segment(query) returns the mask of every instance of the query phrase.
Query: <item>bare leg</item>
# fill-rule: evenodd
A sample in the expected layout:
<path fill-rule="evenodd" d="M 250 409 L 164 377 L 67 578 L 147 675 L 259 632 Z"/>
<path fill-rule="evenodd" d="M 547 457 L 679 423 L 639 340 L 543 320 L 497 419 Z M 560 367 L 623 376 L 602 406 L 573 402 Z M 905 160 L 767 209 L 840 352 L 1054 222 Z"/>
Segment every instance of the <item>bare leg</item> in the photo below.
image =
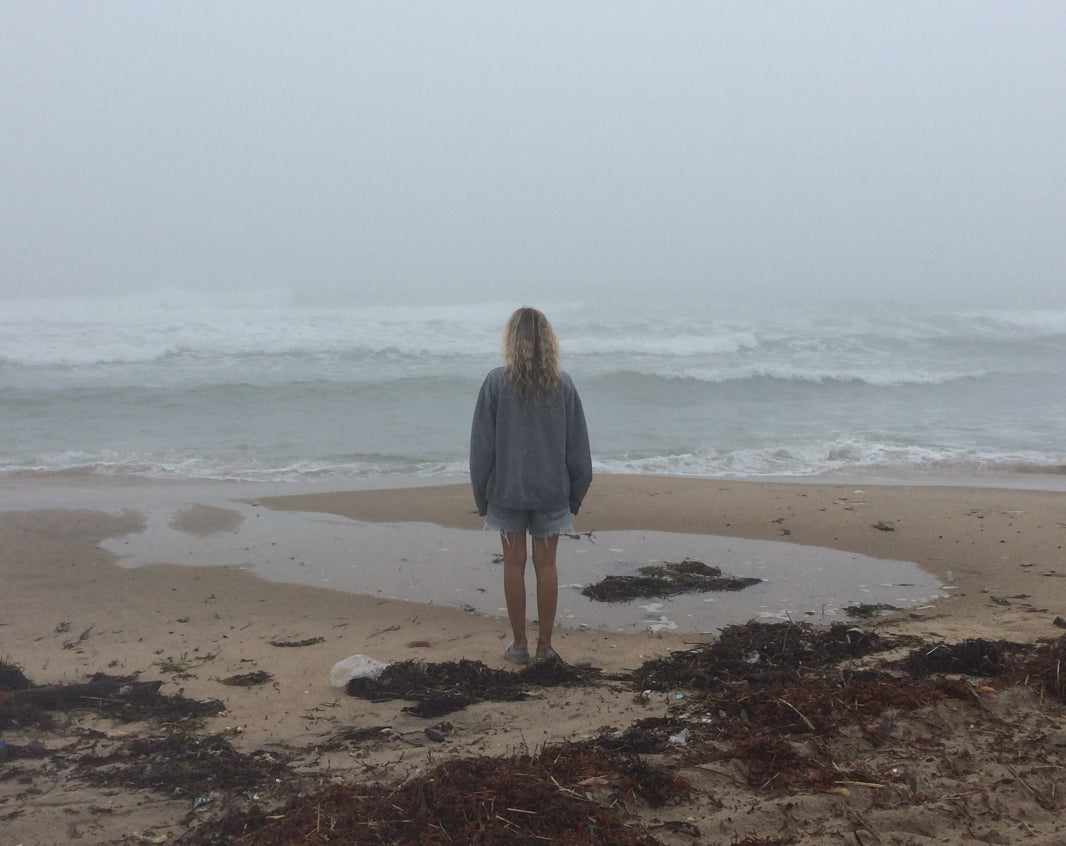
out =
<path fill-rule="evenodd" d="M 538 649 L 545 649 L 552 646 L 552 637 L 557 610 L 558 598 L 558 579 L 556 561 L 558 534 L 545 538 L 532 538 L 532 556 L 536 579 L 539 633 L 538 638 Z"/>
<path fill-rule="evenodd" d="M 500 532 L 504 564 L 504 593 L 509 619 L 513 633 L 513 644 L 516 649 L 527 648 L 525 569 L 527 553 L 526 544 L 526 532 Z"/>

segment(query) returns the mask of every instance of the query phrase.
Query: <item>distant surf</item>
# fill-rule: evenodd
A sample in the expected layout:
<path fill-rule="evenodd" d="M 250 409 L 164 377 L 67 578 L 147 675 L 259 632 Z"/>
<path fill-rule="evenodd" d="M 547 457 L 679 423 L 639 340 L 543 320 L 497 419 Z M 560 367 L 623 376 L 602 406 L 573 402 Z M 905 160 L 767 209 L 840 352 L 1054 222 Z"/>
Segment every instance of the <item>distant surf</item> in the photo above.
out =
<path fill-rule="evenodd" d="M 499 361 L 499 331 L 514 304 L 398 306 L 307 305 L 279 292 L 221 297 L 170 291 L 115 299 L 7 300 L 0 315 L 0 474 L 86 473 L 177 478 L 273 480 L 455 475 L 465 473 L 469 415 L 482 376 Z M 1061 477 L 1066 466 L 1066 311 L 992 311 L 919 314 L 884 307 L 796 308 L 771 312 L 722 307 L 710 313 L 670 304 L 610 305 L 577 302 L 545 305 L 563 345 L 564 361 L 584 398 L 597 468 L 604 471 L 754 478 L 942 473 L 981 476 L 997 472 Z"/>

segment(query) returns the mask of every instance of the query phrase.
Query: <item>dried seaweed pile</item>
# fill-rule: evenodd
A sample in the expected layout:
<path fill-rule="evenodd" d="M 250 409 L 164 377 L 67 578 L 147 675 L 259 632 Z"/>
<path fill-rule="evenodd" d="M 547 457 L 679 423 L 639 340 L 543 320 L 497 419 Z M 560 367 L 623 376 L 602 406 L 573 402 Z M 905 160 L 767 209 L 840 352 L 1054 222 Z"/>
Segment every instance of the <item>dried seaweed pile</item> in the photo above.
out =
<path fill-rule="evenodd" d="M 78 775 L 90 784 L 129 787 L 135 789 L 148 788 L 173 798 L 204 797 L 213 791 L 251 791 L 271 784 L 277 779 L 291 775 L 287 761 L 277 753 L 259 751 L 248 754 L 238 753 L 224 735 L 199 736 L 176 728 L 156 736 L 132 739 L 101 755 L 87 754 L 78 757 L 76 763 Z"/>
<path fill-rule="evenodd" d="M 224 710 L 224 705 L 217 700 L 199 701 L 159 693 L 160 681 L 139 681 L 135 676 L 115 676 L 97 673 L 86 683 L 37 687 L 24 676 L 20 668 L 0 662 L 0 730 L 13 725 L 39 725 L 47 728 L 51 723 L 50 711 L 83 709 L 123 722 L 141 721 L 174 722 L 211 716 Z"/>
<path fill-rule="evenodd" d="M 914 650 L 901 665 L 914 675 L 945 673 L 1000 679 L 1011 685 L 1022 685 L 1035 690 L 1042 696 L 1058 702 L 1066 701 L 1066 635 L 1057 640 L 1036 646 L 1005 641 L 967 640 L 957 644 L 939 644 L 933 647 Z"/>
<path fill-rule="evenodd" d="M 1066 655 L 1066 638 L 1042 647 L 980 640 L 913 648 L 903 660 L 883 662 L 878 669 L 846 669 L 840 662 L 915 644 L 913 639 L 888 639 L 837 623 L 825 630 L 790 624 L 748 625 L 725 628 L 719 642 L 646 663 L 634 676 L 643 690 L 697 690 L 696 695 L 682 695 L 668 717 L 638 722 L 616 736 L 604 736 L 599 742 L 647 754 L 674 751 L 691 764 L 728 760 L 741 770 L 752 788 L 820 790 L 851 781 L 874 784 L 879 778 L 865 771 L 843 768 L 833 759 L 828 741 L 849 726 L 856 726 L 874 748 L 890 740 L 897 719 L 886 712 L 908 712 L 948 699 L 974 702 L 981 694 L 976 684 L 959 676 L 1000 677 L 1006 684 L 1023 684 L 1058 702 L 1066 700 L 1060 666 Z M 684 737 L 683 745 L 672 744 L 668 738 Z"/>
<path fill-rule="evenodd" d="M 200 846 L 220 842 L 257 846 L 295 843 L 428 844 L 437 843 L 490 844 L 587 842 L 615 846 L 652 846 L 660 843 L 641 826 L 628 821 L 616 806 L 637 798 L 655 806 L 688 792 L 685 780 L 633 758 L 610 754 L 585 745 L 564 744 L 545 748 L 537 756 L 491 757 L 456 759 L 441 764 L 430 773 L 396 788 L 335 786 L 309 797 L 297 799 L 267 815 L 262 809 L 223 820 L 182 841 L 185 846 Z M 590 791 L 610 794 L 592 797 Z"/>
<path fill-rule="evenodd" d="M 135 790 L 149 789 L 174 798 L 203 795 L 212 790 L 239 790 L 270 783 L 288 772 L 284 762 L 269 753 L 239 754 L 222 735 L 200 736 L 193 731 L 201 719 L 221 713 L 225 706 L 218 700 L 201 701 L 160 694 L 161 681 L 141 682 L 132 677 L 95 674 L 87 683 L 36 687 L 16 666 L 0 662 L 0 728 L 31 726 L 47 731 L 56 727 L 55 711 L 72 715 L 93 713 L 120 723 L 144 722 L 162 727 L 159 734 L 147 737 L 119 734 L 102 743 L 100 734 L 87 730 L 78 731 L 78 739 L 57 750 L 37 742 L 25 745 L 5 744 L 3 760 L 10 762 L 48 758 L 56 766 L 68 769 L 86 783 Z M 16 777 L 14 770 L 6 775 Z"/>
<path fill-rule="evenodd" d="M 707 838 L 685 818 L 696 802 L 715 803 L 715 794 L 691 781 L 701 773 L 716 773 L 724 784 L 747 790 L 741 803 L 753 805 L 774 796 L 837 794 L 857 785 L 889 797 L 907 815 L 942 813 L 936 760 L 950 761 L 951 773 L 967 772 L 944 740 L 936 709 L 961 710 L 970 744 L 984 697 L 1021 685 L 1039 702 L 1066 703 L 1062 669 L 1066 638 L 1039 645 L 971 640 L 951 645 L 888 637 L 838 623 L 829 627 L 751 623 L 725 629 L 717 641 L 652 661 L 611 683 L 628 685 L 638 702 L 668 694 L 666 714 L 603 730 L 588 741 L 550 745 L 533 754 L 450 758 L 401 784 L 322 784 L 301 775 L 279 753 L 237 753 L 223 735 L 202 736 L 167 724 L 170 717 L 137 712 L 161 727 L 147 737 L 82 739 L 79 749 L 5 749 L 7 775 L 14 777 L 19 757 L 48 756 L 86 782 L 134 791 L 144 789 L 185 801 L 210 791 L 218 812 L 176 842 L 190 846 L 224 842 L 258 846 L 287 843 L 491 844 L 534 843 L 658 844 L 648 819 L 657 814 L 684 837 Z M 556 664 L 535 665 L 520 672 L 495 671 L 475 661 L 440 664 L 399 662 L 378 680 L 352 682 L 349 693 L 377 700 L 394 698 L 415 701 L 411 714 L 427 702 L 520 701 L 535 686 L 594 684 L 598 672 Z M 988 749 L 1010 746 L 1003 772 L 1024 786 L 1027 805 L 1019 812 L 1030 825 L 1044 812 L 1051 827 L 1061 814 L 1063 792 L 1055 779 L 1066 763 L 1060 747 L 1044 741 L 1057 716 L 1051 713 L 1022 736 L 1013 718 L 987 730 Z M 769 840 L 736 829 L 719 842 L 747 846 L 777 846 L 797 842 L 794 828 L 774 826 Z M 116 707 L 74 698 L 59 707 L 130 717 L 132 703 Z M 980 815 L 981 791 L 950 789 L 953 814 L 972 822 L 963 804 L 971 796 Z M 0 664 L 0 681 L 18 690 L 34 689 L 11 665 Z M 387 741 L 382 726 L 363 730 L 367 744 Z M 0 715 L 11 717 L 14 693 L 0 696 Z M 929 726 L 908 728 L 908 715 L 920 709 Z M 167 697 L 157 698 L 158 715 L 174 713 Z M 974 756 L 973 767 L 984 771 L 990 760 Z M 189 713 L 200 713 L 205 703 L 189 703 Z M 924 738 L 919 749 L 912 748 L 915 730 Z"/>
<path fill-rule="evenodd" d="M 33 686 L 20 667 L 0 660 L 0 692 L 8 693 L 29 688 Z"/>
<path fill-rule="evenodd" d="M 464 659 L 459 661 L 432 664 L 410 660 L 391 664 L 378 679 L 360 678 L 349 680 L 346 690 L 350 695 L 374 701 L 397 699 L 414 700 L 416 704 L 402 709 L 419 717 L 437 717 L 460 710 L 478 701 L 519 701 L 526 698 L 529 686 L 549 687 L 590 683 L 600 676 L 597 669 L 576 667 L 559 662 L 543 662 L 530 665 L 518 673 L 490 668 L 480 662 Z"/>
<path fill-rule="evenodd" d="M 834 761 L 833 739 L 848 727 L 856 727 L 871 749 L 892 741 L 897 712 L 906 712 L 945 700 L 974 701 L 978 689 L 959 674 L 996 672 L 1005 682 L 1026 683 L 1062 701 L 1062 686 L 1056 672 L 1066 651 L 1066 639 L 1043 647 L 970 641 L 954 646 L 924 644 L 912 639 L 888 639 L 841 624 L 825 629 L 793 624 L 747 625 L 727 628 L 719 641 L 646 664 L 629 679 L 640 697 L 648 690 L 684 691 L 668 716 L 642 720 L 620 731 L 604 731 L 593 740 L 550 747 L 534 757 L 482 758 L 451 761 L 397 789 L 339 786 L 292 803 L 268 818 L 262 810 L 225 821 L 227 835 L 248 846 L 347 839 L 369 843 L 434 843 L 593 842 L 607 844 L 658 843 L 650 833 L 612 815 L 633 801 L 651 807 L 686 801 L 689 785 L 677 770 L 722 762 L 758 792 L 831 791 L 849 783 L 877 787 L 884 774 Z M 910 647 L 909 655 L 876 669 L 842 670 L 842 662 Z M 925 802 L 914 774 L 901 769 L 897 782 L 916 804 Z M 415 683 L 424 670 L 409 669 L 404 697 L 424 696 Z M 754 837 L 732 843 L 787 844 L 789 839 L 760 840 Z M 505 673 L 519 686 L 522 674 Z M 496 678 L 479 669 L 477 677 Z"/>
<path fill-rule="evenodd" d="M 581 593 L 596 601 L 609 602 L 622 602 L 640 598 L 663 598 L 691 592 L 712 592 L 735 591 L 760 583 L 759 578 L 723 576 L 721 569 L 693 559 L 686 559 L 680 562 L 668 562 L 662 565 L 645 566 L 638 569 L 638 575 L 617 576 L 609 575 L 599 582 L 585 587 Z"/>
<path fill-rule="evenodd" d="M 868 632 L 839 622 L 827 628 L 815 628 L 808 624 L 749 624 L 725 627 L 715 642 L 646 662 L 634 675 L 635 684 L 641 689 L 666 690 L 681 688 L 712 690 L 729 681 L 757 682 L 772 676 L 793 675 L 836 666 L 841 662 L 900 647 L 907 644 L 901 639 L 887 640 L 873 632 Z"/>

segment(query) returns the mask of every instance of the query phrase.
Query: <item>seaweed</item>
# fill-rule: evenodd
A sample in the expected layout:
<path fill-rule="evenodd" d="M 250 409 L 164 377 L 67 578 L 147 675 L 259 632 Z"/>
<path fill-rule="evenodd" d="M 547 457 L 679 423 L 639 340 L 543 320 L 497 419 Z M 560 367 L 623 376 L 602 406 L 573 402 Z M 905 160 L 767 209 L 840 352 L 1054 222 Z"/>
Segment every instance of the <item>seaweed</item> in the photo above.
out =
<path fill-rule="evenodd" d="M 14 693 L 36 688 L 13 664 L 0 664 L 0 718 L 13 706 L 72 716 L 88 711 L 118 720 L 143 719 L 150 726 L 143 736 L 74 731 L 83 740 L 58 749 L 39 742 L 0 745 L 6 778 L 26 780 L 36 758 L 107 790 L 146 791 L 216 811 L 184 819 L 191 827 L 173 841 L 190 846 L 224 842 L 249 846 L 289 843 L 355 842 L 373 844 L 596 842 L 608 846 L 653 846 L 662 842 L 642 823 L 652 817 L 642 811 L 695 801 L 688 776 L 714 766 L 760 795 L 839 792 L 848 784 L 892 791 L 893 802 L 924 803 L 920 775 L 905 767 L 878 769 L 869 763 L 868 751 L 913 742 L 901 727 L 911 712 L 954 699 L 950 712 L 969 705 L 979 714 L 982 691 L 993 690 L 973 677 L 994 678 L 998 686 L 1026 686 L 1041 701 L 1063 702 L 1066 638 L 1036 645 L 972 640 L 950 645 L 883 635 L 839 623 L 828 626 L 750 623 L 724 628 L 720 637 L 609 678 L 613 690 L 629 688 L 635 698 L 669 691 L 667 713 L 600 730 L 593 737 L 500 756 L 458 756 L 437 762 L 399 784 L 328 783 L 312 778 L 286 751 L 237 751 L 226 734 L 199 734 L 193 716 L 217 712 L 218 704 L 161 696 L 153 683 L 97 674 L 87 683 L 140 691 L 136 697 L 54 696 L 55 688 L 36 702 L 16 702 Z M 515 671 L 495 670 L 473 660 L 435 664 L 409 661 L 393 664 L 379 679 L 350 682 L 350 695 L 412 700 L 411 713 L 438 714 L 442 708 L 482 701 L 522 701 L 534 687 L 602 684 L 601 671 L 553 662 Z M 396 733 L 378 719 L 374 726 L 349 726 L 315 746 L 320 750 L 388 743 Z M 1023 772 L 1016 777 L 1037 804 L 1055 814 L 1061 809 L 1056 786 Z M 734 832 L 731 843 L 758 846 L 796 842 L 784 829 L 769 840 Z M 1041 770 L 1058 766 L 1041 732 L 1026 741 L 1040 754 Z M 701 837 L 694 823 L 668 818 L 659 825 L 676 835 Z M 454 727 L 443 722 L 424 731 L 428 740 L 442 742 Z M 842 738 L 862 752 L 835 760 L 834 744 Z M 1023 739 L 1013 736 L 1010 766 L 1017 768 Z"/>
<path fill-rule="evenodd" d="M 364 677 L 350 680 L 346 688 L 348 694 L 373 701 L 383 701 L 394 698 L 415 701 L 416 705 L 403 709 L 417 716 L 431 718 L 460 710 L 478 701 L 520 701 L 527 697 L 526 688 L 532 686 L 556 686 L 589 683 L 599 677 L 599 670 L 588 667 L 578 667 L 556 661 L 535 663 L 517 672 L 490 668 L 481 662 L 464 659 L 456 662 L 428 663 L 409 660 L 392 664 L 377 678 Z"/>
<path fill-rule="evenodd" d="M 231 686 L 250 687 L 264 684 L 273 680 L 273 675 L 268 672 L 260 670 L 242 674 L 233 675 L 220 680 L 222 684 Z"/>
<path fill-rule="evenodd" d="M 661 565 L 644 566 L 637 570 L 638 575 L 615 576 L 609 575 L 599 582 L 585 587 L 581 593 L 594 601 L 611 602 L 622 602 L 640 598 L 664 598 L 684 593 L 738 591 L 761 582 L 758 578 L 724 576 L 720 568 L 707 565 L 699 561 L 687 558 L 680 562 L 667 562 Z"/>
<path fill-rule="evenodd" d="M 685 779 L 632 756 L 610 753 L 586 743 L 564 743 L 546 747 L 533 757 L 524 753 L 503 757 L 462 758 L 448 761 L 397 788 L 337 784 L 310 795 L 297 797 L 278 810 L 253 809 L 210 822 L 179 842 L 185 846 L 204 846 L 219 842 L 252 846 L 295 843 L 338 842 L 373 844 L 465 843 L 475 844 L 556 843 L 592 842 L 609 846 L 656 846 L 662 842 L 624 816 L 617 801 L 598 801 L 590 796 L 590 786 L 604 789 L 613 798 L 637 798 L 655 807 L 686 796 L 691 787 Z"/>

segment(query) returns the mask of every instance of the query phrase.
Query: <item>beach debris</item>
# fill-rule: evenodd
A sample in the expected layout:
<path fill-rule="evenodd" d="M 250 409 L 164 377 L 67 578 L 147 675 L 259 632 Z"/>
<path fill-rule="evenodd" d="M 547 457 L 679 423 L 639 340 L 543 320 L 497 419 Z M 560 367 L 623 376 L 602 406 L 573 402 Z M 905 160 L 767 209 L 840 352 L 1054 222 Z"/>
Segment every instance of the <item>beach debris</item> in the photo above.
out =
<path fill-rule="evenodd" d="M 177 658 L 170 656 L 155 663 L 161 672 L 172 673 L 176 679 L 190 679 L 196 677 L 192 670 L 215 659 L 217 655 L 210 653 L 189 656 L 187 653 L 183 653 Z"/>
<path fill-rule="evenodd" d="M 554 686 L 587 684 L 600 677 L 600 671 L 590 667 L 578 667 L 555 661 L 536 662 L 517 671 L 490 668 L 481 662 L 463 659 L 456 662 L 431 663 L 409 660 L 391 664 L 376 677 L 355 678 L 347 683 L 347 694 L 375 702 L 402 699 L 416 702 L 402 710 L 415 716 L 433 718 L 452 713 L 480 701 L 520 701 L 527 698 L 527 688 L 535 686 Z"/>
<path fill-rule="evenodd" d="M 215 801 L 221 791 L 264 792 L 275 788 L 279 780 L 291 777 L 292 773 L 287 757 L 277 750 L 245 753 L 236 751 L 223 734 L 196 735 L 177 728 L 144 737 L 130 737 L 116 749 L 98 755 L 93 751 L 82 755 L 73 762 L 78 777 L 90 784 L 111 786 L 123 784 L 149 789 L 175 799 L 194 799 L 194 810 Z"/>
<path fill-rule="evenodd" d="M 45 710 L 53 710 L 64 707 L 84 705 L 91 705 L 103 698 L 113 700 L 119 698 L 135 699 L 149 697 L 157 693 L 162 684 L 161 681 L 138 682 L 128 677 L 113 677 L 98 675 L 88 683 L 31 687 L 13 691 L 6 695 L 12 703 L 28 705 Z"/>
<path fill-rule="evenodd" d="M 931 672 L 954 673 L 975 676 L 994 676 L 1004 672 L 1006 641 L 993 641 L 977 638 L 966 640 L 958 644 L 938 644 L 930 649 L 924 647 L 911 652 L 906 661 L 906 665 L 912 672 L 927 674 Z"/>
<path fill-rule="evenodd" d="M 304 758 L 281 749 L 236 752 L 225 734 L 199 735 L 195 721 L 177 724 L 165 698 L 155 695 L 136 719 L 147 722 L 146 733 L 85 734 L 77 719 L 80 712 L 106 713 L 107 696 L 92 705 L 80 701 L 63 705 L 81 743 L 18 746 L 8 736 L 4 765 L 9 782 L 30 785 L 45 761 L 50 787 L 57 771 L 109 791 L 151 791 L 178 804 L 209 796 L 214 802 L 185 817 L 181 846 L 229 843 L 257 846 L 315 841 L 328 826 L 330 842 L 415 842 L 423 832 L 440 832 L 439 842 L 586 842 L 590 830 L 603 846 L 657 846 L 647 809 L 690 801 L 693 772 L 715 773 L 761 797 L 856 795 L 875 790 L 894 808 L 906 802 L 919 813 L 952 777 L 960 785 L 991 767 L 1006 768 L 1030 801 L 1053 816 L 1062 810 L 1056 778 L 1063 765 L 1061 745 L 1047 740 L 1066 695 L 1066 636 L 1040 645 L 973 640 L 954 645 L 880 634 L 844 624 L 753 623 L 725 628 L 719 638 L 605 679 L 616 695 L 621 685 L 646 698 L 651 690 L 669 691 L 666 714 L 603 729 L 595 736 L 498 757 L 457 757 L 433 767 L 435 757 L 460 752 L 462 744 L 440 747 L 402 783 L 337 782 L 306 772 Z M 477 685 L 494 683 L 523 693 L 538 681 L 574 684 L 573 667 L 545 663 L 518 672 L 496 671 L 471 661 L 462 666 L 404 662 L 407 682 L 439 681 L 443 692 L 481 696 Z M 991 700 L 1010 695 L 1010 687 L 1022 687 L 1025 707 L 1049 708 L 1029 732 L 1014 732 L 1002 759 L 995 755 L 1007 728 L 998 719 L 984 729 L 981 722 Z M 389 743 L 403 735 L 381 726 L 350 728 L 315 749 Z M 959 755 L 955 744 L 960 723 L 989 740 L 989 755 Z M 2 684 L 33 688 L 31 680 L 0 663 L 0 719 L 13 700 Z M 972 807 L 962 789 L 951 793 L 957 813 L 985 819 L 984 790 L 974 791 Z M 921 713 L 921 778 L 900 762 L 914 760 L 913 731 L 905 727 L 911 713 Z M 779 846 L 791 840 L 779 831 L 729 841 L 744 846 Z M 440 722 L 408 744 L 441 743 L 454 729 Z M 996 675 L 995 685 L 959 676 L 970 665 L 980 675 Z M 391 695 L 408 698 L 399 682 Z M 945 700 L 954 702 L 949 709 L 930 708 Z M 391 664 L 381 681 L 401 666 Z"/>
<path fill-rule="evenodd" d="M 670 743 L 683 746 L 687 744 L 691 732 L 689 728 L 687 726 L 678 732 L 669 736 L 668 740 Z"/>
<path fill-rule="evenodd" d="M 332 686 L 338 688 L 344 688 L 351 680 L 364 678 L 377 679 L 389 665 L 364 654 L 354 654 L 337 662 L 330 670 L 329 679 Z"/>
<path fill-rule="evenodd" d="M 844 610 L 849 617 L 868 619 L 886 613 L 894 612 L 900 610 L 899 608 L 890 604 L 882 603 L 876 603 L 872 604 L 860 603 L 861 604 L 847 606 Z"/>
<path fill-rule="evenodd" d="M 894 532 L 896 529 L 893 523 L 884 521 L 880 521 L 871 525 L 871 527 L 883 532 Z"/>
<path fill-rule="evenodd" d="M 242 674 L 232 675 L 220 680 L 222 684 L 232 686 L 251 687 L 264 684 L 273 680 L 273 675 L 265 671 L 260 670 Z"/>
<path fill-rule="evenodd" d="M 23 745 L 4 742 L 0 742 L 0 764 L 21 759 L 23 760 L 42 759 L 47 758 L 53 755 L 52 751 L 37 740 Z M 0 817 L 0 822 L 4 818 Z"/>
<path fill-rule="evenodd" d="M 1066 620 L 1061 616 L 1057 616 L 1053 621 L 1053 625 L 1057 627 L 1066 629 Z"/>
<path fill-rule="evenodd" d="M 426 737 L 432 741 L 438 743 L 444 742 L 446 739 L 446 735 L 440 729 L 432 727 L 428 727 L 423 730 Z"/>
<path fill-rule="evenodd" d="M 320 748 L 327 749 L 351 749 L 358 746 L 367 745 L 387 739 L 392 733 L 391 727 L 383 725 L 375 726 L 347 727 L 334 734 L 326 740 L 319 744 Z"/>
<path fill-rule="evenodd" d="M 723 576 L 721 569 L 687 557 L 682 562 L 666 562 L 660 565 L 650 565 L 639 568 L 636 575 L 617 576 L 609 575 L 599 582 L 585 587 L 580 593 L 596 601 L 611 602 L 622 602 L 640 598 L 662 598 L 690 592 L 707 592 L 738 591 L 762 582 L 760 578 Z"/>
<path fill-rule="evenodd" d="M 430 719 L 452 713 L 464 709 L 475 701 L 469 695 L 446 693 L 444 694 L 431 694 L 419 699 L 415 705 L 402 707 L 403 711 L 417 717 Z"/>
<path fill-rule="evenodd" d="M 725 627 L 716 641 L 647 661 L 633 676 L 637 690 L 712 690 L 731 682 L 764 683 L 781 674 L 837 665 L 842 660 L 858 658 L 906 644 L 907 638 L 891 639 L 841 623 L 817 628 L 807 623 L 750 623 Z"/>
<path fill-rule="evenodd" d="M 21 667 L 0 659 L 0 692 L 20 690 L 31 687 L 34 685 L 25 676 Z"/>
<path fill-rule="evenodd" d="M 282 648 L 297 648 L 320 644 L 325 642 L 325 638 L 321 636 L 315 636 L 308 638 L 295 640 L 273 639 L 269 641 L 270 645 Z"/>
<path fill-rule="evenodd" d="M 85 642 L 89 638 L 95 626 L 91 625 L 83 631 L 77 638 L 64 641 L 63 646 L 64 649 L 73 649 L 77 646 Z"/>
<path fill-rule="evenodd" d="M 201 701 L 186 699 L 180 695 L 168 696 L 160 693 L 161 681 L 139 681 L 133 676 L 111 676 L 97 672 L 88 682 L 63 685 L 36 686 L 19 671 L 15 673 L 8 670 L 0 673 L 0 729 L 17 724 L 23 726 L 31 725 L 50 726 L 52 721 L 47 713 L 55 711 L 71 712 L 90 711 L 125 722 L 155 719 L 174 723 L 197 720 L 223 712 L 226 707 L 218 700 Z"/>
<path fill-rule="evenodd" d="M 607 846 L 662 846 L 627 808 L 635 802 L 656 808 L 686 797 L 693 789 L 688 779 L 623 752 L 614 752 L 595 742 L 549 744 L 534 755 L 524 751 L 510 756 L 462 758 L 446 761 L 424 772 L 416 772 L 400 786 L 338 784 L 300 796 L 273 812 L 258 806 L 208 822 L 181 841 L 190 846 L 235 842 L 251 844 L 321 842 L 324 821 L 328 821 L 330 842 L 365 843 L 560 843 L 593 842 Z"/>

